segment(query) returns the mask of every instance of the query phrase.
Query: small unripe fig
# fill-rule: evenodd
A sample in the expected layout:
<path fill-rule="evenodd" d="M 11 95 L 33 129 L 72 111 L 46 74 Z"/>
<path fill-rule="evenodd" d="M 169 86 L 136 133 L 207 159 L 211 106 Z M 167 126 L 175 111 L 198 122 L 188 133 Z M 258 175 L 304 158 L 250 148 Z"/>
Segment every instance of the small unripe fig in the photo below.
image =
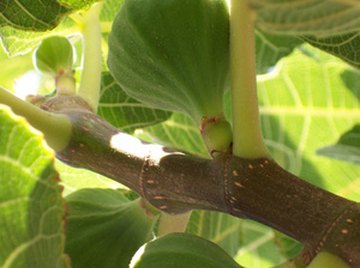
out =
<path fill-rule="evenodd" d="M 67 38 L 60 36 L 52 36 L 43 40 L 39 47 L 35 51 L 33 61 L 36 69 L 41 72 L 50 75 L 54 77 L 61 73 L 71 72 L 74 60 L 73 51 L 73 47 Z"/>
<path fill-rule="evenodd" d="M 201 122 L 200 129 L 201 134 L 210 154 L 214 157 L 219 154 L 229 151 L 232 143 L 232 128 L 229 122 L 225 120 L 223 116 L 216 116 L 212 117 L 204 117 Z"/>

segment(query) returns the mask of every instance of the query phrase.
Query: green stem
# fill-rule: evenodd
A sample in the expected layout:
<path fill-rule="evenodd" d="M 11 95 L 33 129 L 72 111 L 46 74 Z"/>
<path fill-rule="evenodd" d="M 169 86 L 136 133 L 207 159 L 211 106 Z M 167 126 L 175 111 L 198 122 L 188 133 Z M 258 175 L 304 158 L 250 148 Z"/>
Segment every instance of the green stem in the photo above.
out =
<path fill-rule="evenodd" d="M 158 235 L 158 236 L 162 236 L 170 233 L 177 232 L 185 232 L 187 225 L 191 215 L 191 212 L 187 212 L 182 214 L 175 215 L 171 215 L 163 212 L 159 220 Z"/>
<path fill-rule="evenodd" d="M 41 131 L 44 135 L 47 142 L 50 147 L 56 151 L 60 151 L 67 147 L 70 139 L 72 126 L 69 119 L 67 116 L 58 114 L 53 114 L 45 111 L 27 102 L 23 101 L 4 89 L 0 88 L 0 103 L 8 106 L 17 114 L 26 118 L 29 123 L 35 128 Z"/>
<path fill-rule="evenodd" d="M 99 2 L 101 3 L 94 4 L 91 8 L 85 15 L 82 23 L 83 45 L 83 67 L 78 95 L 88 102 L 94 111 L 96 112 L 100 94 L 101 74 L 102 69 L 101 34 L 101 30 L 99 16 L 103 3 L 104 2 Z"/>
<path fill-rule="evenodd" d="M 259 118 L 259 111 L 257 99 L 256 84 L 255 52 L 254 29 L 252 13 L 247 0 L 231 0 L 230 33 L 231 72 L 231 82 L 233 105 L 233 154 L 240 157 L 249 158 L 268 157 L 268 152 L 261 134 Z"/>

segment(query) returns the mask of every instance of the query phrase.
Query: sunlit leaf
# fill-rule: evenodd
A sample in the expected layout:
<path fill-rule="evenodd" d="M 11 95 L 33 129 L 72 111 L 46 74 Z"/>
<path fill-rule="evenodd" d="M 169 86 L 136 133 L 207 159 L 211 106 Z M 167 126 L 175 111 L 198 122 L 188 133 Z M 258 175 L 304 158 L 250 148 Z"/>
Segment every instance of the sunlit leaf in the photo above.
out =
<path fill-rule="evenodd" d="M 353 128 L 342 135 L 337 143 L 333 145 L 322 148 L 317 152 L 321 155 L 323 155 L 337 159 L 355 163 L 360 165 L 360 125 L 353 126 Z"/>
<path fill-rule="evenodd" d="M 29 126 L 25 120 L 14 115 L 5 106 L 0 106 L 0 227 L 0 267 L 68 267 L 68 262 L 64 250 L 64 217 L 65 213 L 64 202 L 61 196 L 61 189 L 59 185 L 59 176 L 54 167 L 54 154 L 44 142 L 42 135 Z"/>

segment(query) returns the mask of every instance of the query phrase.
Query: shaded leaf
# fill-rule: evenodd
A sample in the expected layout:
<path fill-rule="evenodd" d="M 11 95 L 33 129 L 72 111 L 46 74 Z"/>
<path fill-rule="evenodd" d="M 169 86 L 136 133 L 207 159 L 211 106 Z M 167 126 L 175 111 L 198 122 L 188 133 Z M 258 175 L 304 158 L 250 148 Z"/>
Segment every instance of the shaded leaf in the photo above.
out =
<path fill-rule="evenodd" d="M 17 29 L 32 31 L 43 31 L 51 29 L 55 27 L 59 23 L 61 18 L 66 14 L 70 12 L 69 9 L 59 4 L 57 0 L 49 0 L 45 1 L 39 0 L 19 0 L 15 1 L 2 1 L 0 4 L 0 26 L 10 26 Z"/>
<path fill-rule="evenodd" d="M 309 43 L 314 46 L 320 49 L 330 53 L 338 57 L 352 65 L 360 69 L 360 36 L 360 32 L 354 32 L 341 35 L 334 35 L 329 37 L 323 38 L 318 38 L 314 36 L 302 36 L 301 38 Z"/>
<path fill-rule="evenodd" d="M 256 70 L 257 74 L 260 74 L 268 72 L 270 68 L 274 66 L 282 57 L 286 56 L 291 53 L 294 48 L 302 43 L 302 40 L 296 37 L 286 35 L 272 34 L 267 33 L 257 30 L 255 35 L 256 47 Z"/>
<path fill-rule="evenodd" d="M 67 219 L 66 244 L 66 251 L 70 256 L 74 267 L 94 268 L 101 267 L 128 267 L 132 256 L 141 245 L 151 239 L 153 226 L 157 218 L 151 211 L 147 211 L 140 199 L 130 201 L 119 191 L 107 189 L 82 189 L 67 196 L 69 211 L 69 215 Z"/>
<path fill-rule="evenodd" d="M 353 126 L 353 128 L 342 135 L 337 143 L 333 145 L 321 148 L 318 152 L 321 155 L 327 156 L 332 158 L 346 161 L 358 164 L 360 164 L 360 125 Z"/>
<path fill-rule="evenodd" d="M 115 81 L 109 72 L 105 72 L 102 74 L 101 87 L 101 94 L 98 109 L 98 114 L 111 123 L 112 125 L 125 131 L 131 131 L 137 128 L 140 128 L 159 123 L 170 117 L 171 113 L 169 112 L 157 109 L 153 109 L 128 96 Z"/>
<path fill-rule="evenodd" d="M 206 240 L 194 235 L 183 233 L 172 233 L 159 238 L 148 243 L 138 251 L 132 260 L 130 267 L 137 268 L 153 268 L 166 267 L 181 268 L 185 267 L 190 268 L 216 268 L 220 267 L 227 268 L 239 268 L 240 266 L 236 264 L 234 260 L 228 255 L 218 246 Z"/>
<path fill-rule="evenodd" d="M 145 128 L 135 133 L 138 137 L 143 139 L 149 142 L 158 143 L 192 154 L 204 157 L 209 157 L 208 153 L 203 140 L 200 134 L 199 128 L 196 125 L 191 118 L 184 114 L 180 113 L 173 113 L 171 117 L 166 121 L 160 124 Z"/>
<path fill-rule="evenodd" d="M 43 136 L 28 125 L 26 121 L 14 115 L 5 106 L 0 106 L 0 216 L 0 267 L 65 267 L 69 266 L 64 250 L 64 202 L 61 196 L 61 189 L 58 184 L 59 178 L 53 165 L 54 159 L 54 154 L 43 141 Z"/>
<path fill-rule="evenodd" d="M 226 4 L 224 0 L 172 1 L 155 0 L 151 1 L 138 0 L 125 2 L 115 20 L 109 38 L 109 55 L 107 63 L 111 72 L 115 79 L 130 96 L 137 99 L 150 106 L 162 109 L 188 113 L 198 124 L 203 116 L 217 115 L 222 113 L 222 95 L 229 82 L 229 16 Z"/>
<path fill-rule="evenodd" d="M 69 8 L 73 9 L 77 9 L 77 10 L 81 9 L 85 9 L 90 7 L 93 4 L 102 0 L 57 0 L 60 4 Z"/>
<path fill-rule="evenodd" d="M 317 0 L 300 1 L 286 0 L 281 1 L 277 0 L 251 0 L 251 4 L 257 14 L 256 19 L 257 26 L 265 31 L 299 35 L 306 34 L 319 36 L 332 35 L 336 32 L 337 34 L 353 32 L 360 29 L 360 2 L 351 0 L 350 1 L 336 0 L 327 1 Z"/>

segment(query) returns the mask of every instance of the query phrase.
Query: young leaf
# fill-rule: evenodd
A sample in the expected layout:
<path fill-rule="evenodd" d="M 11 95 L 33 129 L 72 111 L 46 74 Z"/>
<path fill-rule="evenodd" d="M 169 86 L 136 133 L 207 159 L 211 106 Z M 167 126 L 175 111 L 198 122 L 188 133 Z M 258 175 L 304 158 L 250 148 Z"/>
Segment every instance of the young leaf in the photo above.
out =
<path fill-rule="evenodd" d="M 324 147 L 317 151 L 321 155 L 327 156 L 332 158 L 346 161 L 358 164 L 360 164 L 360 125 L 355 125 L 353 128 L 342 135 L 337 143 L 331 146 Z"/>
<path fill-rule="evenodd" d="M 113 25 L 112 31 L 109 37 L 109 49 L 108 66 L 115 79 L 129 95 L 153 107 L 174 111 L 180 111 L 188 114 L 199 124 L 202 117 L 222 114 L 222 101 L 223 93 L 229 82 L 229 32 L 228 13 L 226 2 L 222 0 L 179 1 L 175 0 L 168 1 L 158 0 L 149 1 L 139 0 L 125 1 Z"/>
<path fill-rule="evenodd" d="M 131 131 L 137 128 L 141 128 L 159 123 L 170 117 L 171 113 L 169 112 L 157 109 L 153 109 L 128 96 L 116 82 L 108 71 L 102 74 L 100 102 L 98 108 L 98 114 L 108 121 L 114 126 L 126 131 Z"/>
<path fill-rule="evenodd" d="M 44 142 L 42 135 L 29 126 L 25 120 L 16 116 L 6 107 L 0 105 L 0 216 L 0 267 L 69 267 L 67 258 L 64 252 L 64 202 L 61 196 L 61 189 L 58 184 L 59 176 L 54 167 L 54 154 Z"/>
<path fill-rule="evenodd" d="M 74 267 L 82 268 L 99 267 L 127 267 L 135 251 L 144 243 L 151 239 L 153 226 L 157 218 L 153 211 L 147 210 L 140 199 L 130 201 L 119 191 L 107 189 L 82 189 L 67 196 L 67 200 L 69 208 L 69 215 L 67 219 L 66 244 L 66 251 L 70 256 Z"/>

